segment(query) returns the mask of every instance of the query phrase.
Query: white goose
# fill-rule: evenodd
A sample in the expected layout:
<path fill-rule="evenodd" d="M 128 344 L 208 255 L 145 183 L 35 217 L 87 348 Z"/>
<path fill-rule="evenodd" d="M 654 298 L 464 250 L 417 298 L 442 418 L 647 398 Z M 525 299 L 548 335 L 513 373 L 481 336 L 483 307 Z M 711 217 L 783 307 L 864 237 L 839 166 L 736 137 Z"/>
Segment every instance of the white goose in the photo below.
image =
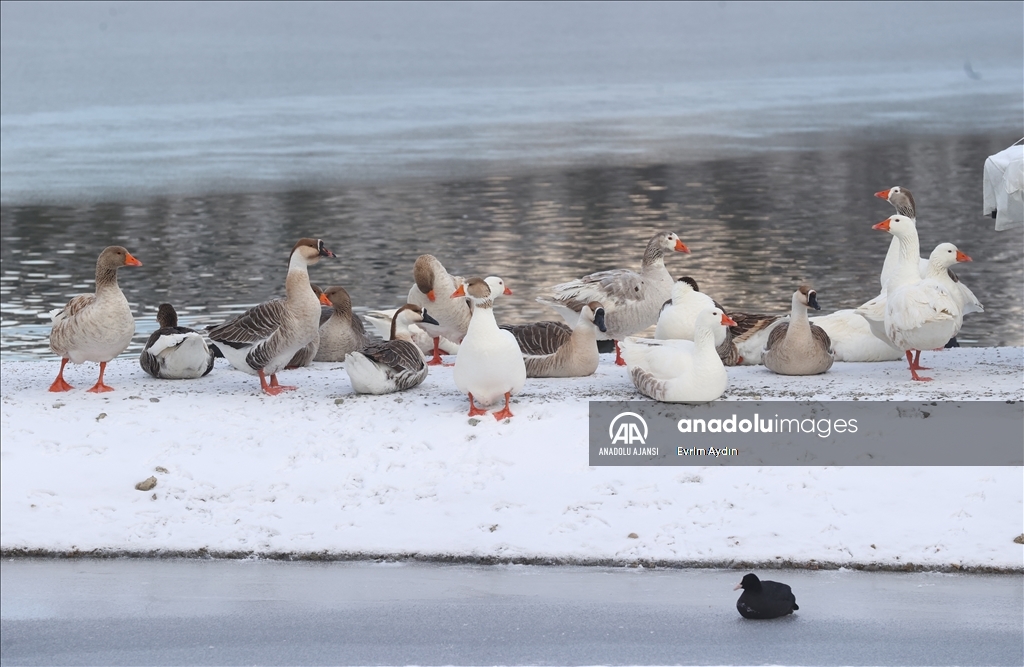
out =
<path fill-rule="evenodd" d="M 417 305 L 407 304 L 397 310 L 392 322 L 388 340 L 370 343 L 358 351 L 349 352 L 345 357 L 345 367 L 355 392 L 379 395 L 406 390 L 421 384 L 428 374 L 428 367 L 424 362 L 422 351 L 411 341 L 409 326 L 414 323 L 436 324 L 436 320 Z"/>
<path fill-rule="evenodd" d="M 67 391 L 74 388 L 63 379 L 63 371 L 68 361 L 78 364 L 88 361 L 99 362 L 99 376 L 95 385 L 87 391 L 94 393 L 114 391 L 103 380 L 106 364 L 127 348 L 135 332 L 135 322 L 129 305 L 117 282 L 117 269 L 123 266 L 142 266 L 141 262 L 120 246 L 111 246 L 104 249 L 97 259 L 95 275 L 95 293 L 75 297 L 62 308 L 51 313 L 53 323 L 50 338 L 50 349 L 62 357 L 58 375 L 49 388 L 51 392 Z"/>
<path fill-rule="evenodd" d="M 701 292 L 697 283 L 693 278 L 686 276 L 676 281 L 672 288 L 672 300 L 665 303 L 659 316 L 655 331 L 655 339 L 663 340 L 674 339 L 693 340 L 696 317 L 706 308 L 717 308 L 724 311 L 724 308 L 709 296 Z M 732 340 L 731 330 L 727 328 L 722 329 L 715 327 L 715 344 L 719 354 L 726 366 L 739 365 L 743 360 Z"/>
<path fill-rule="evenodd" d="M 460 344 L 468 329 L 471 315 L 469 306 L 464 299 L 452 299 L 446 298 L 465 282 L 462 277 L 449 274 L 443 265 L 433 255 L 425 254 L 418 257 L 414 265 L 413 273 L 415 284 L 408 293 L 407 302 L 429 309 L 433 317 L 440 324 L 436 325 L 427 324 L 421 327 L 425 331 L 434 339 L 433 356 L 428 365 L 442 365 L 440 339 L 445 338 Z"/>
<path fill-rule="evenodd" d="M 524 358 L 513 334 L 498 327 L 493 314 L 493 300 L 499 295 L 512 293 L 499 278 L 491 276 L 486 279 L 472 278 L 457 288 L 452 297 L 466 297 L 473 303 L 473 310 L 467 333 L 461 343 L 454 367 L 453 378 L 459 390 L 468 395 L 470 406 L 469 416 L 485 415 L 485 410 L 476 407 L 475 400 L 485 405 L 493 404 L 504 397 L 505 403 L 503 409 L 492 414 L 498 420 L 513 417 L 509 407 L 510 396 L 521 391 L 527 377 Z"/>
<path fill-rule="evenodd" d="M 157 318 L 160 328 L 151 334 L 139 358 L 140 364 L 143 370 L 154 377 L 164 379 L 195 379 L 206 375 L 213 369 L 215 354 L 201 334 L 190 328 L 178 326 L 177 313 L 171 304 L 163 303 L 158 307 Z"/>
<path fill-rule="evenodd" d="M 570 326 L 574 326 L 584 305 L 592 301 L 601 302 L 605 309 L 607 331 L 600 334 L 598 339 L 618 341 L 656 324 L 662 307 L 671 296 L 673 280 L 664 265 L 664 252 L 671 251 L 686 253 L 691 252 L 675 233 L 659 232 L 652 237 L 647 245 L 640 273 L 627 269 L 617 269 L 595 273 L 576 280 L 554 286 L 552 297 L 539 297 L 537 301 L 554 308 Z M 616 342 L 616 365 L 626 364 Z"/>
<path fill-rule="evenodd" d="M 708 308 L 698 315 L 695 325 L 694 341 L 684 340 L 653 340 L 628 337 L 623 343 L 622 349 L 627 365 L 627 369 L 638 391 L 648 397 L 665 402 L 703 403 L 715 400 L 723 394 L 728 382 L 727 372 L 715 348 L 714 342 L 716 329 L 734 325 L 734 321 L 718 308 Z"/>
<path fill-rule="evenodd" d="M 512 332 L 522 352 L 526 366 L 527 377 L 582 377 L 594 374 L 599 364 L 599 355 L 597 347 L 597 333 L 605 330 L 605 311 L 599 302 L 591 302 L 582 309 L 575 328 L 570 329 L 565 323 L 549 321 L 518 325 L 501 325 L 501 329 Z"/>
<path fill-rule="evenodd" d="M 382 339 L 386 339 L 390 334 L 391 323 L 398 309 L 384 309 L 365 313 L 363 317 L 376 331 Z M 408 328 L 412 342 L 426 354 L 431 354 L 434 349 L 434 338 L 416 324 L 410 324 Z M 459 345 L 441 336 L 438 342 L 439 353 L 450 355 L 457 354 Z"/>
<path fill-rule="evenodd" d="M 375 342 L 366 332 L 362 322 L 353 312 L 351 299 L 347 291 L 342 286 L 331 286 L 324 290 L 322 303 L 326 302 L 321 314 L 327 316 L 326 321 L 322 321 L 319 330 L 319 347 L 313 361 L 336 362 L 344 360 L 349 353 L 359 350 Z M 390 328 L 385 337 L 390 334 Z"/>
<path fill-rule="evenodd" d="M 903 358 L 903 353 L 886 340 L 877 336 L 873 333 L 869 322 L 854 309 L 842 309 L 826 315 L 809 318 L 810 323 L 821 328 L 830 338 L 835 355 L 835 360 L 845 362 L 869 362 L 892 361 Z M 882 318 L 884 321 L 884 309 Z"/>
<path fill-rule="evenodd" d="M 307 267 L 318 262 L 321 257 L 334 257 L 321 240 L 305 238 L 299 240 L 291 251 L 286 282 L 286 298 L 265 302 L 222 324 L 209 329 L 209 338 L 225 358 L 237 369 L 259 376 L 262 391 L 273 396 L 296 387 L 279 385 L 276 374 L 286 366 L 296 353 L 317 337 L 321 314 L 321 304 L 310 285 Z"/>
<path fill-rule="evenodd" d="M 803 284 L 793 293 L 790 319 L 786 322 L 782 322 L 771 331 L 762 353 L 763 363 L 770 370 L 776 373 L 786 375 L 813 375 L 825 372 L 834 364 L 835 356 L 828 334 L 821 328 L 810 323 L 808 319 L 808 307 L 820 310 L 816 297 L 816 291 Z"/>

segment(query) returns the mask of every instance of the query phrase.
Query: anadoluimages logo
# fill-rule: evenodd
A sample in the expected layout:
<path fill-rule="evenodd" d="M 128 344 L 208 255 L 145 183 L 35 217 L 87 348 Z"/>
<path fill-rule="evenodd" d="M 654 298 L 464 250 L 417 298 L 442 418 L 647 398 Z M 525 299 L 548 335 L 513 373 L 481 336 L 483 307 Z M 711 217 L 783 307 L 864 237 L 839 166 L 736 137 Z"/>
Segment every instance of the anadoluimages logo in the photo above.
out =
<path fill-rule="evenodd" d="M 609 427 L 609 436 L 611 440 L 611 445 L 621 444 L 628 445 L 645 445 L 648 434 L 648 425 L 642 416 L 633 412 L 622 412 L 613 418 Z"/>

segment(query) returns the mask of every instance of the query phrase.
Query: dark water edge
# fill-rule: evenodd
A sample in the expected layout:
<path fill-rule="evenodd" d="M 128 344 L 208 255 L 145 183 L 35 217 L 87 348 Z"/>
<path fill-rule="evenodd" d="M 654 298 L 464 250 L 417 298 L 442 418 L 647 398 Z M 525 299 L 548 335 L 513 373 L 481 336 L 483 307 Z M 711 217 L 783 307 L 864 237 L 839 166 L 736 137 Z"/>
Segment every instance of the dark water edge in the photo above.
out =
<path fill-rule="evenodd" d="M 1024 345 L 1024 236 L 1020 229 L 995 233 L 992 219 L 982 216 L 982 168 L 985 158 L 1019 139 L 1012 131 L 962 135 L 796 135 L 771 151 L 763 147 L 738 156 L 742 142 L 733 138 L 724 156 L 712 157 L 702 150 L 690 161 L 595 164 L 532 170 L 514 166 L 475 177 L 414 179 L 227 194 L 158 196 L 135 201 L 0 206 L 0 299 L 2 306 L 1 338 L 3 359 L 52 357 L 47 348 L 49 310 L 90 289 L 96 255 L 108 244 L 124 244 L 145 266 L 122 270 L 119 280 L 139 320 L 137 336 L 127 354 L 135 354 L 153 327 L 156 308 L 163 300 L 173 303 L 191 327 L 214 323 L 282 292 L 288 252 L 300 236 L 321 237 L 339 257 L 311 268 L 311 279 L 323 286 L 341 284 L 351 293 L 357 312 L 400 305 L 409 289 L 414 258 L 425 251 L 437 256 L 453 274 L 502 276 L 515 292 L 497 310 L 499 321 L 516 322 L 557 318 L 533 300 L 548 286 L 595 271 L 620 267 L 638 268 L 647 239 L 659 230 L 676 230 L 693 254 L 669 257 L 666 264 L 673 276 L 689 275 L 729 310 L 785 313 L 795 286 L 807 281 L 817 289 L 823 312 L 854 307 L 878 293 L 878 274 L 890 237 L 870 227 L 892 213 L 891 207 L 871 194 L 897 183 L 914 191 L 924 255 L 940 242 L 952 242 L 975 260 L 956 269 L 986 307 L 986 312 L 969 316 L 960 335 L 961 344 L 975 346 Z"/>

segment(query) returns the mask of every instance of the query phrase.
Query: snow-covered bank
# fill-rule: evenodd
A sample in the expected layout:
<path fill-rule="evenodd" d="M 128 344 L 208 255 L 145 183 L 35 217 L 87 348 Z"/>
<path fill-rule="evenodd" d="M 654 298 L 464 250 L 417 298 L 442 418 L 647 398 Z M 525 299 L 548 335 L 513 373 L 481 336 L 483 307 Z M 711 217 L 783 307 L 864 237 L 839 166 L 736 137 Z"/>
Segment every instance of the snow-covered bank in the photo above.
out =
<path fill-rule="evenodd" d="M 160 381 L 145 375 L 133 358 L 111 362 L 105 380 L 118 391 L 98 396 L 84 392 L 95 381 L 96 365 L 69 366 L 66 377 L 77 389 L 64 394 L 48 393 L 58 362 L 6 362 L 2 364 L 2 515 L 0 541 L 5 556 L 21 553 L 246 554 L 309 557 L 392 556 L 458 560 L 709 565 L 791 563 L 896 568 L 910 567 L 1022 570 L 1022 546 L 1013 542 L 1024 525 L 1024 486 L 1021 468 L 766 467 L 762 468 L 597 468 L 588 466 L 587 435 L 588 400 L 639 399 L 625 373 L 605 356 L 594 377 L 530 381 L 511 407 L 516 416 L 507 423 L 466 418 L 467 400 L 455 390 L 450 368 L 433 369 L 423 385 L 407 393 L 377 397 L 353 395 L 342 365 L 327 363 L 282 374 L 283 381 L 300 389 L 277 397 L 260 395 L 256 379 L 219 364 L 210 376 L 194 381 Z M 924 355 L 934 383 L 912 383 L 905 362 L 836 365 L 825 375 L 806 378 L 777 377 L 761 367 L 731 368 L 727 399 L 907 400 L 1024 400 L 1024 349 L 960 349 Z M 156 487 L 142 492 L 134 486 L 153 475 Z"/>

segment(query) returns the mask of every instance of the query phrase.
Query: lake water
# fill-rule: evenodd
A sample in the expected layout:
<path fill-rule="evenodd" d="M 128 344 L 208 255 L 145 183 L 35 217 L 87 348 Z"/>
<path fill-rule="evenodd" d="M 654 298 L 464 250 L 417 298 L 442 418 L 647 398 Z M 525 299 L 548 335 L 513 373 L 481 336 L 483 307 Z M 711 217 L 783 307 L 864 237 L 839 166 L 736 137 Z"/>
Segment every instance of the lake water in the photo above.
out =
<path fill-rule="evenodd" d="M 518 322 L 554 317 L 533 300 L 546 287 L 599 269 L 638 266 L 647 239 L 658 230 L 676 230 L 693 254 L 668 258 L 670 273 L 691 276 L 730 310 L 784 312 L 798 283 L 811 282 L 825 311 L 858 305 L 878 292 L 877 275 L 890 237 L 870 228 L 893 210 L 871 193 L 899 183 L 917 196 L 923 251 L 950 240 L 976 260 L 957 269 L 988 310 L 968 318 L 959 339 L 969 345 L 1024 345 L 1024 239 L 1019 231 L 996 233 L 981 212 L 983 159 L 1019 139 L 1024 125 L 1024 9 L 1018 4 L 886 5 L 885 12 L 856 5 L 477 5 L 145 5 L 2 5 L 2 94 L 0 98 L 0 342 L 4 359 L 47 357 L 48 311 L 91 287 L 95 257 L 106 244 L 123 244 L 145 264 L 119 276 L 139 320 L 136 353 L 161 302 L 171 301 L 191 326 L 211 324 L 282 292 L 287 253 L 299 236 L 320 236 L 339 257 L 311 269 L 314 282 L 347 287 L 358 311 L 399 305 L 411 283 L 411 263 L 423 251 L 437 255 L 454 274 L 500 274 L 516 293 L 498 311 L 499 320 Z M 900 21 L 914 23 L 913 32 L 893 29 Z"/>

